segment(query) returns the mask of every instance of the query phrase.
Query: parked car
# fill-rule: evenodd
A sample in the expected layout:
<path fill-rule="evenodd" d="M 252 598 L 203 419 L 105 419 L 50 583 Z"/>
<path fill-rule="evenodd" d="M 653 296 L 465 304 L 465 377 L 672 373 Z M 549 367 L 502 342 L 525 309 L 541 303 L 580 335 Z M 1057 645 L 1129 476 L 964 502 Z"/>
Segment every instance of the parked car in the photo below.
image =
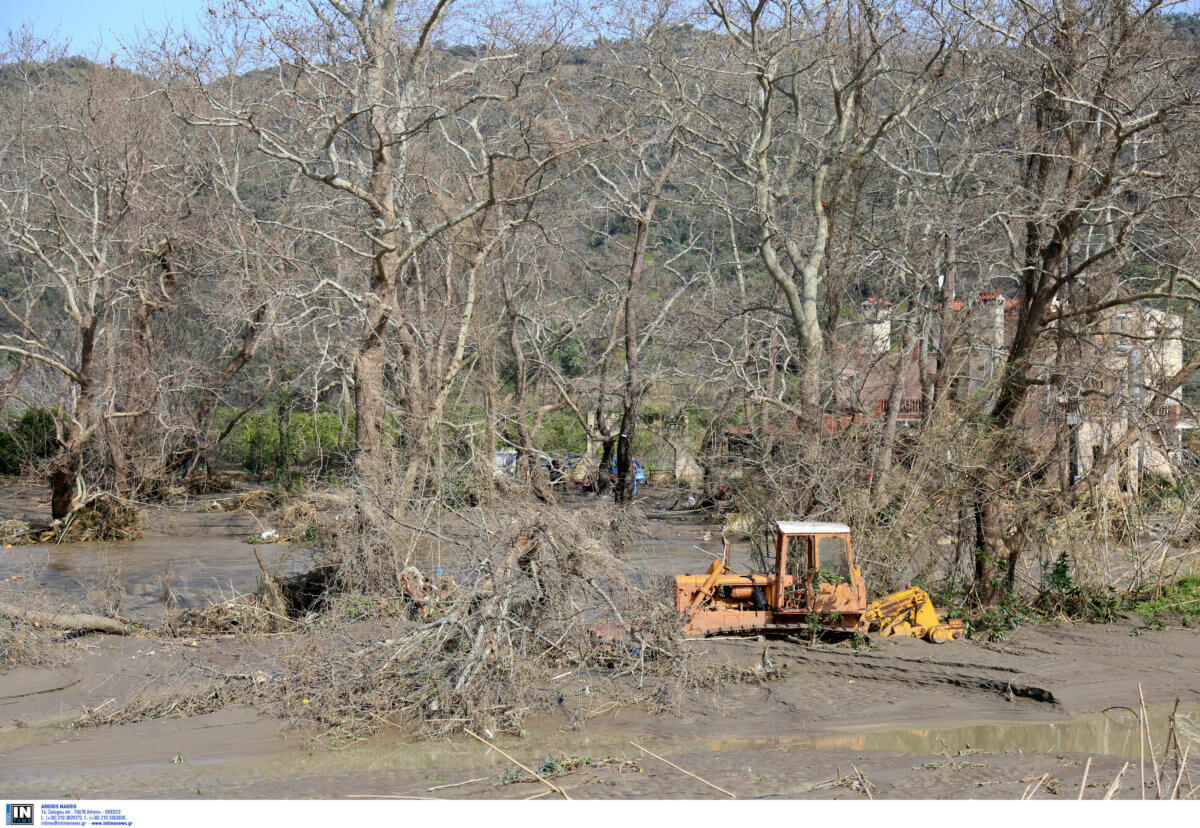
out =
<path fill-rule="evenodd" d="M 518 451 L 512 448 L 496 450 L 493 461 L 493 473 L 495 477 L 506 476 L 515 476 L 517 467 Z M 543 469 L 549 469 L 551 465 L 551 457 L 539 451 L 538 460 Z"/>

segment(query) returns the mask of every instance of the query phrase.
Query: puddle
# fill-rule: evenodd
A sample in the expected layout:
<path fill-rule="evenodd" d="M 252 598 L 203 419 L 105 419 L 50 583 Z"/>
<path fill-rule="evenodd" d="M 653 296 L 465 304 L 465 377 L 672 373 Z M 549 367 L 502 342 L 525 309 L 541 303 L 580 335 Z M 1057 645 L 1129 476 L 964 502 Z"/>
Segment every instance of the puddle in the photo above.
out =
<path fill-rule="evenodd" d="M 5 768 L 0 761 L 0 782 L 25 790 L 120 790 L 126 795 L 160 795 L 164 789 L 181 785 L 198 790 L 276 791 L 281 782 L 302 787 L 311 795 L 342 795 L 352 780 L 419 773 L 433 784 L 464 770 L 479 778 L 494 778 L 512 766 L 510 761 L 493 748 L 467 737 L 415 743 L 384 735 L 355 742 L 309 742 L 299 733 L 253 742 L 254 751 L 240 752 L 247 747 L 216 750 L 198 743 L 205 732 L 194 728 L 154 738 L 143 732 L 65 732 L 49 728 L 32 731 L 10 731 L 0 734 L 0 759 L 10 753 L 15 764 Z M 542 733 L 521 738 L 497 737 L 495 745 L 522 763 L 535 768 L 547 757 L 571 755 L 595 759 L 646 759 L 645 755 L 629 743 L 630 734 Z M 779 746 L 778 740 L 730 739 L 678 740 L 637 734 L 631 738 L 661 753 L 737 752 Z M 71 747 L 53 750 L 34 759 L 26 750 L 61 739 L 71 740 Z M 108 766 L 96 766 L 93 755 L 100 749 L 120 757 Z"/>
<path fill-rule="evenodd" d="M 512 764 L 495 749 L 466 738 L 445 742 L 414 743 L 369 741 L 341 752 L 320 746 L 310 753 L 285 755 L 256 766 L 266 775 L 289 775 L 296 772 L 358 772 L 392 770 L 446 770 L 492 768 L 498 773 Z M 556 738 L 529 738 L 513 741 L 499 740 L 496 746 L 526 765 L 533 766 L 549 756 L 571 755 L 594 759 L 617 758 L 640 759 L 646 755 L 629 743 L 630 734 L 592 737 L 559 734 Z M 701 753 L 734 753 L 790 744 L 780 740 L 728 739 L 660 740 L 634 736 L 634 740 L 654 751 L 678 754 Z"/>
<path fill-rule="evenodd" d="M 1137 719 L 1124 710 L 1084 715 L 1066 722 L 982 723 L 935 727 L 847 732 L 815 738 L 802 737 L 778 739 L 726 738 L 681 739 L 668 736 L 639 735 L 632 738 L 659 754 L 670 756 L 704 753 L 734 754 L 752 750 L 798 748 L 824 750 L 882 751 L 932 755 L 974 749 L 986 752 L 1101 753 L 1137 759 Z M 414 743 L 382 736 L 351 743 L 305 743 L 295 735 L 285 738 L 278 754 L 189 760 L 186 776 L 199 787 L 220 786 L 225 780 L 238 779 L 240 784 L 270 787 L 275 781 L 307 779 L 318 788 L 356 777 L 394 773 L 423 772 L 428 780 L 442 781 L 442 774 L 470 770 L 477 777 L 495 776 L 511 766 L 509 760 L 492 748 L 468 738 Z M 536 766 L 547 756 L 575 755 L 597 759 L 612 758 L 646 759 L 642 752 L 630 744 L 630 731 L 606 733 L 549 733 L 496 740 L 496 745 L 525 765 Z M 1179 716 L 1186 743 L 1200 750 L 1200 711 L 1192 710 Z M 149 791 L 162 782 L 162 770 L 143 768 L 137 776 L 129 775 L 124 784 Z M 1165 724 L 1157 724 L 1151 734 L 1159 746 L 1165 738 Z M 1158 722 L 1164 722 L 1168 711 L 1156 710 L 1150 715 Z"/>
<path fill-rule="evenodd" d="M 1068 721 L 1042 722 L 984 722 L 915 728 L 858 730 L 808 740 L 803 743 L 808 748 L 899 752 L 921 754 L 955 753 L 969 749 L 992 753 L 1015 751 L 1039 753 L 1081 753 L 1106 754 L 1128 759 L 1137 759 L 1139 754 L 1139 722 L 1133 711 L 1125 708 L 1112 708 L 1107 711 L 1081 714 Z M 1181 707 L 1177 715 L 1179 736 L 1185 747 L 1190 743 L 1193 753 L 1200 751 L 1200 707 Z M 1164 744 L 1167 736 L 1169 709 L 1152 707 L 1149 712 L 1151 738 L 1157 750 Z"/>
<path fill-rule="evenodd" d="M 68 733 L 58 725 L 47 725 L 45 726 L 12 728 L 0 730 L 0 757 L 25 746 L 54 741 L 64 737 Z"/>
<path fill-rule="evenodd" d="M 535 765 L 549 755 L 573 755 L 592 758 L 645 758 L 644 754 L 630 743 L 630 738 L 661 754 L 733 753 L 774 748 L 791 748 L 901 752 L 928 755 L 974 749 L 989 753 L 1020 752 L 1108 754 L 1136 760 L 1138 753 L 1138 719 L 1124 709 L 1081 715 L 1071 720 L 1054 722 L 992 722 L 929 727 L 843 731 L 829 736 L 761 739 L 741 737 L 681 738 L 675 735 L 642 733 L 631 737 L 639 728 L 623 724 L 610 731 L 532 733 L 522 738 L 506 737 L 495 739 L 495 745 L 526 765 Z M 293 734 L 284 741 L 293 743 L 280 754 L 214 762 L 224 771 L 237 769 L 239 775 L 261 779 L 397 771 L 503 770 L 511 765 L 508 759 L 492 748 L 468 737 L 415 743 L 384 735 L 346 744 L 308 743 Z M 1200 752 L 1200 707 L 1179 711 L 1180 734 L 1185 746 Z M 1167 709 L 1150 709 L 1152 739 L 1159 750 L 1166 737 Z"/>

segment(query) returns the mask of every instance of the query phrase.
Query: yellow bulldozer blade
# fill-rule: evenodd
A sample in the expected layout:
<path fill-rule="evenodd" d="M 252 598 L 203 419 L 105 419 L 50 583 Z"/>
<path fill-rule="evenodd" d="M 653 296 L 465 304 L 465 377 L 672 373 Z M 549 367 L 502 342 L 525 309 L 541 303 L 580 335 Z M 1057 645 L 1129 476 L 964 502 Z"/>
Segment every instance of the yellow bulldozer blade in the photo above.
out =
<path fill-rule="evenodd" d="M 902 635 L 923 638 L 938 644 L 961 639 L 965 636 L 965 626 L 962 620 L 941 621 L 928 595 L 924 590 L 914 587 L 878 600 L 869 604 L 860 621 L 862 632 L 874 632 L 882 637 Z"/>

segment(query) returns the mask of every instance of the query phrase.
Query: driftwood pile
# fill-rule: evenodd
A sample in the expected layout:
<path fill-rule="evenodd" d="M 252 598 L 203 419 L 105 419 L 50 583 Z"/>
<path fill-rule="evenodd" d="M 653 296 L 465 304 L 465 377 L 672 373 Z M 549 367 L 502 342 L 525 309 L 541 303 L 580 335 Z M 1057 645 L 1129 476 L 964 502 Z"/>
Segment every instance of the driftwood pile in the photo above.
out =
<path fill-rule="evenodd" d="M 634 536 L 626 518 L 615 510 L 595 509 L 582 512 L 548 509 L 523 516 L 507 531 L 480 539 L 456 577 L 433 574 L 416 566 L 405 567 L 398 576 L 393 615 L 348 623 L 356 611 L 379 607 L 379 597 L 341 595 L 331 599 L 319 619 L 311 619 L 272 687 L 283 713 L 355 730 L 395 725 L 416 734 L 437 735 L 473 727 L 495 732 L 517 732 L 528 714 L 557 707 L 574 709 L 584 716 L 599 705 L 641 701 L 660 702 L 676 693 L 684 674 L 674 615 L 657 589 L 638 586 L 626 556 Z"/>

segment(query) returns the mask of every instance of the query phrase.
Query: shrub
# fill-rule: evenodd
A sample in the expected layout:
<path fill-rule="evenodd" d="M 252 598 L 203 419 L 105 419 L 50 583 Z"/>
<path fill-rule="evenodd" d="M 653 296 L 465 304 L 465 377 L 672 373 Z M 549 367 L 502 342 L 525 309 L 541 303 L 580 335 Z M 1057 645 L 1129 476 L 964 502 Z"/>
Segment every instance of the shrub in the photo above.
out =
<path fill-rule="evenodd" d="M 1194 626 L 1200 619 L 1200 575 L 1190 575 L 1164 586 L 1156 597 L 1147 596 L 1132 603 L 1130 609 L 1144 618 L 1149 625 L 1161 625 L 1165 616 L 1180 614 L 1185 626 Z"/>
<path fill-rule="evenodd" d="M 1032 606 L 1040 612 L 1051 615 L 1060 615 L 1073 620 L 1092 622 L 1109 622 L 1115 619 L 1120 609 L 1120 602 L 1111 586 L 1091 587 L 1079 584 L 1072 575 L 1072 568 L 1069 553 L 1061 552 L 1052 564 L 1043 568 L 1039 593 Z"/>
<path fill-rule="evenodd" d="M 31 408 L 18 417 L 9 417 L 0 429 L 0 474 L 19 474 L 37 463 L 54 455 L 57 445 L 53 411 L 42 408 Z"/>

